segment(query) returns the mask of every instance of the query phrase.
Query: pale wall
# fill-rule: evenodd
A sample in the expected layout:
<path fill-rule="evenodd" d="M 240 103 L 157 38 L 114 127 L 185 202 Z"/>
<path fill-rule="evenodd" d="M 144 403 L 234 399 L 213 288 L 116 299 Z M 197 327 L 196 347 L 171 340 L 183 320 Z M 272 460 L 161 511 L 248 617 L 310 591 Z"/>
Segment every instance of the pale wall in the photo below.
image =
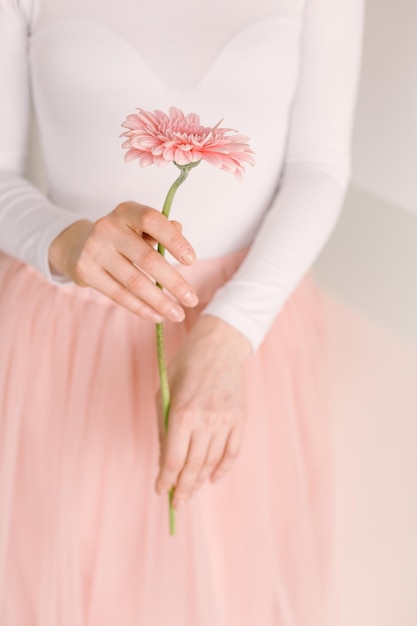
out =
<path fill-rule="evenodd" d="M 362 78 L 360 87 L 354 138 L 354 184 L 394 205 L 413 211 L 417 216 L 417 0 L 367 0 L 366 22 Z"/>

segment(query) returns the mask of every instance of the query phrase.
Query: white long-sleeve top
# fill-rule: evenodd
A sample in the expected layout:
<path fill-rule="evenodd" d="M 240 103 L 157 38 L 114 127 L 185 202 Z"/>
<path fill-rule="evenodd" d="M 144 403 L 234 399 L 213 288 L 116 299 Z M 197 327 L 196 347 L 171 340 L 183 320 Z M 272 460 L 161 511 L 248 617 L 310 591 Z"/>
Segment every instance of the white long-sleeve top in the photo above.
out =
<path fill-rule="evenodd" d="M 220 256 L 250 245 L 250 251 L 234 276 L 216 293 L 206 310 L 234 326 L 249 339 L 255 351 L 281 308 L 322 249 L 338 218 L 350 174 L 350 142 L 359 71 L 364 0 L 216 0 L 209 2 L 186 0 L 0 0 L 0 250 L 37 268 L 48 280 L 57 282 L 48 265 L 48 247 L 57 234 L 79 219 L 96 220 L 124 200 L 134 200 L 160 209 L 168 188 L 179 173 L 175 166 L 140 168 L 136 162 L 124 163 L 120 137 L 122 120 L 136 108 L 168 110 L 171 105 L 200 115 L 203 124 L 209 126 L 223 118 L 223 124 L 249 136 L 257 164 L 247 169 L 243 182 L 203 162 L 190 175 L 175 197 L 171 217 L 180 221 L 200 260 Z M 37 118 L 48 178 L 48 196 L 43 195 L 23 177 L 31 105 Z"/>

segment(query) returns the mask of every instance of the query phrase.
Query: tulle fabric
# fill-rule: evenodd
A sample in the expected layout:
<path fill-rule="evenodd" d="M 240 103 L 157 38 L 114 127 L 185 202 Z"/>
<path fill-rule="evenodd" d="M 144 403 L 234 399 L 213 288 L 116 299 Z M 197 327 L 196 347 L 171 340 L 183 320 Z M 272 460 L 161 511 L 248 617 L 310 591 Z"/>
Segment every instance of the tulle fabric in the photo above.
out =
<path fill-rule="evenodd" d="M 212 626 L 324 626 L 332 529 L 327 360 L 328 342 L 322 295 L 310 270 L 282 309 L 261 347 L 246 366 L 248 415 L 243 447 L 230 472 L 216 484 L 208 483 L 177 512 L 177 536 L 169 537 L 167 500 L 154 492 L 159 452 L 154 398 L 157 386 L 154 328 L 92 290 L 71 285 L 50 285 L 35 271 L 8 256 L 0 256 L 0 623 L 4 626 Z M 189 312 L 183 325 L 166 324 L 167 355 L 172 355 L 215 290 L 231 276 L 245 255 L 243 251 L 222 258 L 199 262 L 182 270 L 200 294 L 200 308 Z"/>

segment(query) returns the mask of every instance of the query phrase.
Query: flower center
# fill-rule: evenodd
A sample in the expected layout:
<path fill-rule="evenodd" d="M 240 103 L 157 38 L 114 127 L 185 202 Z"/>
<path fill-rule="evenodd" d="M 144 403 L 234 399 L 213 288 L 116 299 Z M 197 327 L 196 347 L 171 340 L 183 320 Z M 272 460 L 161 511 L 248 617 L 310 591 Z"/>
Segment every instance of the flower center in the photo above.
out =
<path fill-rule="evenodd" d="M 208 135 L 212 129 L 199 125 L 191 123 L 185 120 L 170 120 L 161 122 L 158 129 L 160 134 L 170 139 L 180 136 L 184 139 L 198 141 L 202 139 Z"/>

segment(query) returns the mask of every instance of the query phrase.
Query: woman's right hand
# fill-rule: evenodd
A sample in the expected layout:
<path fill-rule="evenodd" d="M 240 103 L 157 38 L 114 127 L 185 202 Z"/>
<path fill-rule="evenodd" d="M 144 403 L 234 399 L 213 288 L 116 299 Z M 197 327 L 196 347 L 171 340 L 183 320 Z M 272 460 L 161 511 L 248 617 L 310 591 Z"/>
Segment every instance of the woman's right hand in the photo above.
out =
<path fill-rule="evenodd" d="M 178 323 L 185 318 L 182 306 L 193 307 L 198 303 L 198 298 L 191 285 L 154 248 L 155 242 L 160 242 L 181 264 L 190 265 L 196 260 L 194 249 L 182 234 L 179 223 L 170 221 L 157 210 L 131 201 L 120 203 L 112 212 L 93 223 L 87 220 L 77 221 L 62 232 L 52 242 L 49 249 L 49 262 L 52 271 L 67 277 L 80 286 L 92 287 L 126 309 L 151 322 L 160 322 L 165 318 Z M 156 285 L 156 281 L 179 302 L 172 299 Z"/>

